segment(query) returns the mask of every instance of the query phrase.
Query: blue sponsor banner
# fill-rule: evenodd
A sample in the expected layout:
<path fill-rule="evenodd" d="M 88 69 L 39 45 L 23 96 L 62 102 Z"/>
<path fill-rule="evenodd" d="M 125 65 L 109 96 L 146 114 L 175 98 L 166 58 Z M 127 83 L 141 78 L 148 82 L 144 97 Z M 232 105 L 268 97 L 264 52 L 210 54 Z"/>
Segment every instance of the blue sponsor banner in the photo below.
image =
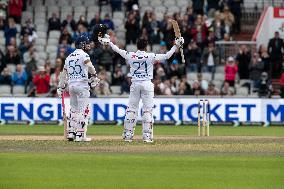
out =
<path fill-rule="evenodd" d="M 227 98 L 209 98 L 210 104 L 210 110 L 211 120 L 219 122 L 224 121 L 229 122 L 233 121 L 244 122 L 284 122 L 284 99 L 257 99 L 235 98 L 231 99 Z M 61 103 L 60 99 L 54 98 L 0 98 L 0 116 L 2 120 L 18 121 L 27 120 L 54 121 L 61 120 L 62 116 Z M 198 99 L 190 98 L 155 98 L 154 117 L 156 121 L 186 121 L 195 122 L 197 121 Z M 98 121 L 112 121 L 123 120 L 127 106 L 128 98 L 90 98 L 91 110 L 91 119 L 93 122 Z M 140 120 L 142 107 L 141 103 L 138 114 Z M 69 106 L 68 99 L 66 100 L 67 111 Z"/>

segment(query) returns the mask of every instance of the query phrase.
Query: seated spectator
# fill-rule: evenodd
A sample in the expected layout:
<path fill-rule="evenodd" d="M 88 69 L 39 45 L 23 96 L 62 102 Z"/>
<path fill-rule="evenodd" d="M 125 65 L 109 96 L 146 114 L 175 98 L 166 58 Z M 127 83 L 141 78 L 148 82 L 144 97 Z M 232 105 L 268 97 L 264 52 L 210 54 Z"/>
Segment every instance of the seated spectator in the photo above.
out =
<path fill-rule="evenodd" d="M 135 18 L 133 13 L 129 13 L 127 20 L 125 24 L 126 33 L 125 37 L 126 41 L 126 44 L 135 44 L 138 37 L 139 25 L 139 23 Z"/>
<path fill-rule="evenodd" d="M 264 64 L 261 59 L 257 53 L 254 53 L 251 63 L 249 66 L 249 73 L 250 77 L 249 77 L 252 81 L 253 82 L 253 86 L 251 86 L 255 89 L 258 89 L 259 87 L 259 82 L 261 77 L 260 77 L 264 69 Z"/>
<path fill-rule="evenodd" d="M 12 80 L 10 72 L 10 71 L 6 66 L 6 69 L 5 67 L 1 73 L 0 78 L 0 84 L 3 85 L 10 85 L 12 84 Z"/>
<path fill-rule="evenodd" d="M 235 94 L 235 90 L 232 86 L 231 88 L 229 82 L 225 81 L 223 87 L 221 89 L 221 95 L 224 96 L 231 96 Z"/>
<path fill-rule="evenodd" d="M 18 51 L 14 46 L 10 45 L 7 48 L 7 52 L 5 56 L 5 63 L 8 64 L 12 64 L 16 65 L 21 63 L 21 60 L 20 55 Z"/>
<path fill-rule="evenodd" d="M 161 82 L 159 86 L 161 91 L 162 95 L 171 96 L 173 95 L 171 89 L 171 85 L 170 80 L 166 80 L 163 82 Z"/>
<path fill-rule="evenodd" d="M 215 67 L 218 63 L 217 57 L 218 59 L 218 53 L 216 48 L 215 47 L 214 43 L 211 42 L 207 45 L 209 46 L 205 48 L 203 53 L 204 63 L 205 69 L 202 69 L 208 72 L 213 73 L 215 72 Z"/>
<path fill-rule="evenodd" d="M 200 83 L 198 81 L 194 81 L 193 86 L 192 84 L 192 89 L 191 94 L 195 96 L 204 95 L 205 93 L 203 89 L 201 87 Z"/>
<path fill-rule="evenodd" d="M 28 75 L 28 77 L 31 77 L 32 73 L 33 70 L 34 72 L 37 68 L 38 58 L 37 52 L 35 50 L 34 46 L 30 46 L 27 52 L 25 54 L 24 52 L 23 58 L 25 66 L 25 69 Z"/>
<path fill-rule="evenodd" d="M 221 15 L 221 19 L 224 21 L 225 27 L 225 32 L 229 34 L 233 33 L 230 31 L 232 31 L 232 27 L 235 21 L 234 15 L 230 12 L 230 10 L 228 6 L 226 6 L 224 7 L 224 11 Z"/>
<path fill-rule="evenodd" d="M 148 33 L 147 29 L 146 28 L 142 28 L 142 30 L 141 34 L 139 38 L 143 39 L 149 41 L 149 42 L 149 44 L 151 44 L 151 40 L 150 42 L 149 40 Z"/>
<path fill-rule="evenodd" d="M 105 67 L 103 68 L 107 71 L 112 71 L 113 69 L 113 61 L 112 56 L 113 58 L 113 52 L 110 47 L 106 46 L 102 46 L 102 52 L 100 53 L 99 60 L 99 66 Z"/>
<path fill-rule="evenodd" d="M 19 46 L 19 50 L 22 58 L 23 58 L 23 54 L 28 51 L 28 48 L 33 44 L 29 41 L 29 37 L 28 34 L 25 33 L 21 38 L 21 42 Z"/>
<path fill-rule="evenodd" d="M 1 49 L 0 50 L 0 72 L 1 74 L 3 70 L 6 66 L 5 56 L 4 55 Z"/>
<path fill-rule="evenodd" d="M 36 30 L 35 29 L 31 19 L 29 19 L 24 23 L 26 24 L 22 26 L 21 32 L 21 36 L 24 36 L 26 33 L 28 36 L 29 42 L 31 42 L 37 38 Z"/>
<path fill-rule="evenodd" d="M 13 17 L 14 21 L 15 20 L 19 25 L 21 21 L 22 12 L 23 4 L 23 0 L 9 0 L 8 10 L 10 18 L 11 17 Z"/>
<path fill-rule="evenodd" d="M 98 76 L 101 80 L 99 84 L 95 89 L 97 95 L 109 95 L 111 94 L 110 89 L 109 82 L 107 80 L 106 71 L 102 70 L 98 75 L 100 76 Z"/>
<path fill-rule="evenodd" d="M 280 78 L 280 94 L 281 98 L 284 98 L 284 72 L 283 70 Z"/>
<path fill-rule="evenodd" d="M 224 37 L 225 32 L 226 34 L 225 28 L 225 24 L 223 20 L 221 19 L 221 15 L 218 11 L 216 12 L 215 13 L 215 17 L 213 22 L 212 23 L 212 27 L 214 31 L 216 39 L 218 40 L 222 40 Z"/>
<path fill-rule="evenodd" d="M 65 40 L 67 41 L 67 44 L 72 45 L 73 39 L 72 41 L 72 36 L 68 31 L 67 27 L 64 27 L 60 36 L 59 40 L 59 44 L 62 44 L 64 39 Z"/>
<path fill-rule="evenodd" d="M 93 16 L 95 17 L 90 21 L 89 26 L 89 30 L 92 31 L 93 31 L 94 26 L 97 24 L 102 24 L 102 19 L 101 21 L 100 15 L 101 14 L 97 13 Z"/>
<path fill-rule="evenodd" d="M 170 78 L 170 88 L 173 95 L 176 95 L 178 91 L 178 86 L 180 82 L 177 76 L 174 76 Z"/>
<path fill-rule="evenodd" d="M 207 32 L 208 34 L 208 28 L 206 24 L 204 23 L 203 16 L 201 15 L 197 15 L 197 18 L 194 25 L 191 29 L 191 34 L 193 39 L 202 50 L 206 42 Z"/>
<path fill-rule="evenodd" d="M 61 69 L 60 67 L 56 67 L 55 70 L 55 71 L 52 75 L 51 73 L 50 80 L 50 89 L 51 95 L 55 97 L 57 93 L 57 88 L 59 81 L 59 76 Z"/>
<path fill-rule="evenodd" d="M 131 76 L 129 75 L 127 75 L 126 79 L 122 82 L 121 87 L 121 94 L 129 94 L 130 92 L 131 78 Z"/>
<path fill-rule="evenodd" d="M 49 85 L 50 79 L 50 75 L 46 74 L 45 68 L 42 66 L 40 66 L 38 70 L 38 72 L 33 79 L 33 82 L 36 88 L 36 94 L 43 95 L 47 95 L 47 94 L 49 91 L 50 86 Z"/>
<path fill-rule="evenodd" d="M 50 19 L 49 17 L 48 24 L 48 33 L 53 30 L 57 30 L 59 31 L 61 30 L 61 26 L 60 19 L 58 17 L 57 13 L 52 13 L 52 17 Z"/>
<path fill-rule="evenodd" d="M 264 64 L 264 72 L 268 73 L 268 76 L 271 77 L 271 66 L 270 57 L 267 51 L 267 47 L 263 45 L 260 45 L 258 53 L 259 53 L 259 56 L 262 60 Z"/>
<path fill-rule="evenodd" d="M 90 38 L 90 36 L 88 32 L 86 27 L 82 24 L 78 24 L 77 29 L 77 31 L 73 33 L 73 37 L 72 37 L 74 42 L 75 40 L 76 42 L 77 37 L 82 35 L 86 36 Z"/>
<path fill-rule="evenodd" d="M 63 38 L 61 42 L 58 47 L 58 53 L 57 51 L 58 55 L 61 49 L 64 49 L 66 57 L 70 54 L 76 49 L 72 48 L 70 44 L 68 44 L 68 40 L 67 38 Z"/>
<path fill-rule="evenodd" d="M 266 98 L 270 98 L 272 93 L 272 86 L 271 82 L 268 77 L 268 74 L 265 72 L 263 72 L 260 77 L 258 87 L 258 95 L 261 99 L 262 97 Z"/>
<path fill-rule="evenodd" d="M 205 95 L 214 96 L 218 96 L 219 94 L 219 90 L 216 88 L 214 83 L 212 82 L 210 82 L 208 88 L 205 93 Z"/>
<path fill-rule="evenodd" d="M 106 27 L 107 25 L 109 29 L 114 30 L 115 28 L 114 29 L 114 24 L 112 20 L 110 18 L 109 14 L 106 14 L 103 20 L 102 19 L 102 23 L 106 25 Z"/>
<path fill-rule="evenodd" d="M 12 75 L 12 84 L 14 85 L 18 85 L 25 86 L 28 78 L 27 79 L 27 74 L 25 70 L 23 68 L 21 64 L 18 64 L 16 67 L 16 69 L 14 73 Z"/>
<path fill-rule="evenodd" d="M 167 77 L 170 78 L 176 76 L 179 78 L 184 75 L 184 70 L 181 64 L 179 64 L 179 61 L 175 59 L 174 59 L 172 63 L 172 65 L 171 63 L 167 72 Z"/>
<path fill-rule="evenodd" d="M 200 85 L 202 90 L 205 92 L 208 88 L 208 81 L 203 79 L 203 77 L 201 73 L 198 73 L 197 76 L 197 81 L 198 81 Z"/>
<path fill-rule="evenodd" d="M 0 30 L 4 30 L 7 24 L 6 21 L 6 17 L 5 17 L 3 12 L 0 12 Z"/>
<path fill-rule="evenodd" d="M 200 65 L 202 54 L 201 48 L 198 47 L 195 41 L 192 40 L 188 45 L 189 46 L 185 49 L 184 54 L 186 62 L 187 67 L 187 71 L 194 72 L 200 72 Z"/>
<path fill-rule="evenodd" d="M 235 78 L 238 71 L 238 68 L 236 64 L 235 63 L 235 59 L 233 57 L 229 57 L 226 64 L 225 69 L 225 81 L 228 82 L 231 87 L 234 87 L 235 85 Z"/>
<path fill-rule="evenodd" d="M 77 25 L 81 24 L 82 25 L 86 28 L 90 27 L 88 26 L 88 22 L 86 20 L 85 16 L 82 15 L 81 14 L 77 23 Z"/>
<path fill-rule="evenodd" d="M 113 74 L 112 85 L 121 85 L 125 79 L 125 78 L 122 71 L 121 66 L 122 65 L 117 65 L 115 68 L 115 70 Z"/>
<path fill-rule="evenodd" d="M 69 33 L 72 33 L 76 31 L 76 23 L 72 16 L 73 15 L 68 14 L 66 18 L 62 23 L 62 28 L 65 28 L 66 27 Z"/>
<path fill-rule="evenodd" d="M 114 32 L 111 30 L 109 30 L 108 34 L 110 37 L 110 41 L 115 44 L 117 43 L 117 38 L 115 32 Z"/>
<path fill-rule="evenodd" d="M 177 95 L 188 95 L 192 94 L 191 90 L 190 85 L 189 86 L 186 82 L 182 81 L 181 83 L 180 81 L 178 88 Z"/>
<path fill-rule="evenodd" d="M 16 24 L 13 18 L 11 17 L 9 18 L 8 19 L 8 23 L 4 30 L 5 38 L 5 42 L 6 46 L 10 44 L 10 40 L 12 37 L 16 38 L 16 34 L 18 33 L 16 26 Z"/>
<path fill-rule="evenodd" d="M 163 80 L 163 81 L 166 80 L 167 76 L 165 72 L 165 70 L 162 64 L 156 64 L 155 67 L 155 74 L 154 72 L 155 78 Z"/>

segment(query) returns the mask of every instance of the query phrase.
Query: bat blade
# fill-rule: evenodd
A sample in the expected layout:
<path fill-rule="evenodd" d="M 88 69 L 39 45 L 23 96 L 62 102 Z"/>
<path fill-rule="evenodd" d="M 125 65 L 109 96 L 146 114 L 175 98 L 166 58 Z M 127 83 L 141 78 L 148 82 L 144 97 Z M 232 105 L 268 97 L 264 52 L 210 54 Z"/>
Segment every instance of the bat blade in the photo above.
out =
<path fill-rule="evenodd" d="M 177 21 L 175 20 L 171 20 L 170 22 L 172 23 L 175 35 L 176 39 L 177 38 L 181 37 L 181 34 L 179 26 Z M 179 48 L 181 55 L 182 59 L 182 63 L 185 64 L 185 60 L 184 56 L 183 49 L 181 46 L 180 49 Z"/>
<path fill-rule="evenodd" d="M 61 101 L 62 99 L 62 105 L 63 117 L 64 131 L 64 140 L 68 139 L 67 138 L 67 120 L 65 108 L 65 100 L 64 102 L 65 98 L 64 100 L 65 96 L 65 92 L 63 92 L 62 97 Z"/>

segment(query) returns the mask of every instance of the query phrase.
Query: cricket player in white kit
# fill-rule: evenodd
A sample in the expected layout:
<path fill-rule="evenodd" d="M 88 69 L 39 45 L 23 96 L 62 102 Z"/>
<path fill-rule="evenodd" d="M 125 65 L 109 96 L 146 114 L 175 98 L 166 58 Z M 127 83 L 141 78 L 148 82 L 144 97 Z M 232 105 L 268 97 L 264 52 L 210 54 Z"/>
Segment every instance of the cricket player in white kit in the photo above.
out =
<path fill-rule="evenodd" d="M 68 131 L 67 139 L 71 141 L 73 140 L 78 141 L 90 141 L 91 139 L 86 137 L 87 127 L 90 115 L 89 103 L 90 89 L 89 83 L 91 83 L 91 87 L 95 87 L 99 83 L 99 79 L 97 77 L 96 71 L 87 53 L 90 49 L 90 43 L 88 37 L 84 36 L 77 37 L 75 44 L 76 50 L 67 57 L 65 61 L 64 67 L 60 75 L 59 83 L 57 91 L 59 97 L 61 97 L 63 92 L 69 87 L 70 101 L 71 110 L 70 108 L 70 114 L 67 120 L 68 124 L 67 133 Z M 88 78 L 88 73 L 92 74 L 89 80 Z"/>
<path fill-rule="evenodd" d="M 175 45 L 165 54 L 146 53 L 148 42 L 140 38 L 137 43 L 138 52 L 129 52 L 120 49 L 110 41 L 109 36 L 105 35 L 103 38 L 99 38 L 99 41 L 104 45 L 109 45 L 112 49 L 123 57 L 130 66 L 131 82 L 129 100 L 128 107 L 126 111 L 124 123 L 124 127 L 123 138 L 126 141 L 131 142 L 133 138 L 134 134 L 134 126 L 136 125 L 138 110 L 140 99 L 142 99 L 143 106 L 142 109 L 142 137 L 144 142 L 153 142 L 153 125 L 154 121 L 153 116 L 153 108 L 154 104 L 153 100 L 154 96 L 154 85 L 151 80 L 153 79 L 153 65 L 155 61 L 159 61 L 163 62 L 171 57 L 179 47 L 183 45 L 184 39 L 181 37 L 175 40 Z"/>

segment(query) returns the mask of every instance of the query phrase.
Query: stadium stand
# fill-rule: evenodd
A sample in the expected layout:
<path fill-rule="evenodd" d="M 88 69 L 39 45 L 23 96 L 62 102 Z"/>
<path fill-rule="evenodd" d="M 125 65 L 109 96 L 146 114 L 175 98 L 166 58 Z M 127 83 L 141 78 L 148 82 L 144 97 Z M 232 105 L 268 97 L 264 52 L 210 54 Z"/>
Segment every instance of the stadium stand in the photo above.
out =
<path fill-rule="evenodd" d="M 258 87 L 257 81 L 253 88 L 251 80 L 254 64 L 253 54 L 258 53 L 254 42 L 239 42 L 234 40 L 248 39 L 253 33 L 263 8 L 268 5 L 283 6 L 283 1 L 256 0 L 232 1 L 224 1 L 152 0 L 145 0 L 141 1 L 135 0 L 120 1 L 82 0 L 31 0 L 23 2 L 26 8 L 22 10 L 20 23 L 13 23 L 17 18 L 4 12 L 3 16 L 6 21 L 3 26 L 0 25 L 1 77 L 6 77 L 4 71 L 14 73 L 17 62 L 10 62 L 16 59 L 14 54 L 19 52 L 20 62 L 27 72 L 28 78 L 24 88 L 19 86 L 8 85 L 2 81 L 0 87 L 1 95 L 32 96 L 38 94 L 29 92 L 34 88 L 33 79 L 39 67 L 44 66 L 47 75 L 52 75 L 58 67 L 63 67 L 55 62 L 59 58 L 64 62 L 66 56 L 74 50 L 74 41 L 78 35 L 83 35 L 91 36 L 92 28 L 96 23 L 102 23 L 114 28 L 110 40 L 129 51 L 136 51 L 135 40 L 139 37 L 148 39 L 150 45 L 148 49 L 156 53 L 164 53 L 172 45 L 174 38 L 172 27 L 168 22 L 169 18 L 178 20 L 185 41 L 186 65 L 181 64 L 181 55 L 177 54 L 168 62 L 164 62 L 160 65 L 155 65 L 154 82 L 160 91 L 159 95 L 196 95 L 195 89 L 201 77 L 207 84 L 199 83 L 202 91 L 207 94 L 209 81 L 218 90 L 215 94 L 212 87 L 208 94 L 234 95 L 242 96 L 255 95 Z M 95 91 L 103 95 L 113 94 L 118 96 L 124 91 L 123 87 L 128 86 L 127 75 L 127 66 L 123 59 L 109 49 L 101 46 L 94 46 L 90 53 L 93 64 L 104 77 L 104 91 Z M 277 84 L 275 88 L 275 94 L 280 94 L 280 79 L 278 74 L 276 79 L 271 72 L 270 49 L 260 53 L 258 65 L 263 65 L 259 73 L 268 72 L 267 82 Z M 229 90 L 224 84 L 226 75 L 225 68 L 228 63 L 228 57 L 232 57 L 234 64 L 239 69 L 233 79 L 236 84 L 231 86 L 234 90 Z M 121 67 L 124 84 L 120 85 L 115 82 L 114 73 L 117 67 Z M 184 81 L 187 93 L 179 93 L 179 84 L 183 87 Z M 246 47 L 247 59 L 242 59 L 242 46 Z M 8 53 L 11 46 L 15 48 L 15 53 Z M 19 43 L 26 44 L 26 48 L 20 48 Z M 32 52 L 27 55 L 30 46 L 34 47 Z M 23 42 L 25 35 L 28 35 L 28 42 Z M 14 37 L 17 44 L 12 43 Z M 24 52 L 28 58 L 24 60 Z M 47 94 L 54 96 L 55 92 Z M 213 46 L 207 46 L 213 42 Z M 228 91 L 222 93 L 223 89 Z M 241 78 L 246 73 L 245 78 Z"/>

